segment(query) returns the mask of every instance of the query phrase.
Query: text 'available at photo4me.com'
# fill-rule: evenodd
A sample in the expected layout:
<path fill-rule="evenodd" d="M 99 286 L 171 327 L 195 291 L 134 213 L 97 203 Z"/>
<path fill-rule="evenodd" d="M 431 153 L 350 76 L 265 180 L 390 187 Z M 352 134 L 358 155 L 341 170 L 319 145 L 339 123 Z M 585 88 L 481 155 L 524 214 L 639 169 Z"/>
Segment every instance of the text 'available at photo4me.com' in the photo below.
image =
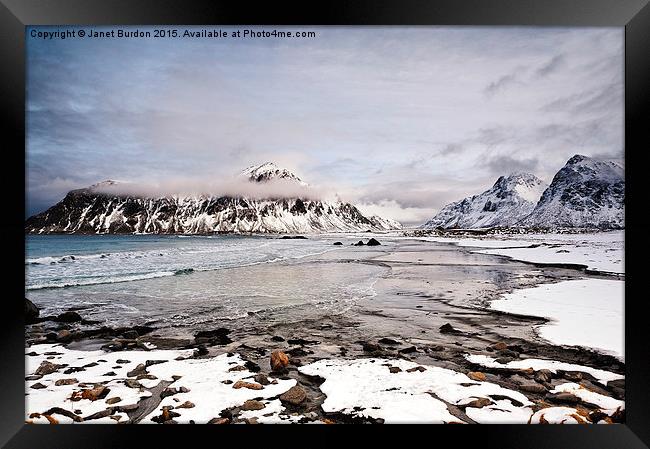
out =
<path fill-rule="evenodd" d="M 58 39 L 159 39 L 185 39 L 204 38 L 227 39 L 290 38 L 317 38 L 317 33 L 313 31 L 278 29 L 258 29 L 244 28 L 238 29 L 200 28 L 185 29 L 175 28 L 154 28 L 145 30 L 125 28 L 104 28 L 100 29 L 86 28 L 73 29 L 68 27 L 51 30 L 33 29 L 28 34 L 30 38 L 47 40 Z"/>

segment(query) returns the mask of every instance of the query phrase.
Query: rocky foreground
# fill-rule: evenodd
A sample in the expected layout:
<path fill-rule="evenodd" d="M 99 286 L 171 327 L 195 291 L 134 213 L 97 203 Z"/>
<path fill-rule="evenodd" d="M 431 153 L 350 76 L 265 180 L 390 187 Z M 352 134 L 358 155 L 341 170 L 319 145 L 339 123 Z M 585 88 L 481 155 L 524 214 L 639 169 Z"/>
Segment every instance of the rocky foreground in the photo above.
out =
<path fill-rule="evenodd" d="M 437 329 L 436 345 L 429 340 L 388 336 L 349 344 L 337 337 L 342 329 L 356 326 L 341 317 L 301 326 L 276 326 L 274 334 L 236 337 L 229 329 L 221 328 L 196 332 L 191 339 L 161 337 L 150 327 L 111 328 L 85 319 L 76 311 L 40 318 L 38 309 L 26 300 L 27 335 L 26 422 L 31 423 L 392 423 L 404 422 L 453 423 L 619 423 L 625 421 L 623 364 L 614 358 L 586 350 L 561 348 L 517 338 L 492 342 L 487 336 L 465 331 L 447 323 Z"/>

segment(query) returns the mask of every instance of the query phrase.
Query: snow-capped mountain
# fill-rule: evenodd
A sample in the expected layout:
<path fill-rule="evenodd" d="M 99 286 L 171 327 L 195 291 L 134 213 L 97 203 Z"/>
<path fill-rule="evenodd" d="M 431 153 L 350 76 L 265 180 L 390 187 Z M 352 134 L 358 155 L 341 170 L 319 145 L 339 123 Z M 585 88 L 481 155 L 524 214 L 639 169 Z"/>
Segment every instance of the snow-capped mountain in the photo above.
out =
<path fill-rule="evenodd" d="M 576 155 L 569 159 L 565 166 L 557 172 L 550 185 L 544 192 L 531 215 L 522 221 L 521 225 L 531 227 L 549 228 L 556 227 L 576 227 L 610 229 L 624 228 L 624 207 L 625 191 L 624 168 L 618 164 L 610 161 L 601 161 L 580 155 Z"/>
<path fill-rule="evenodd" d="M 258 199 L 230 196 L 211 196 L 207 195 L 185 196 L 150 197 L 117 193 L 121 184 L 114 181 L 105 181 L 89 187 L 69 192 L 64 199 L 44 212 L 29 218 L 24 226 L 27 233 L 111 233 L 120 234 L 143 233 L 198 234 L 218 232 L 249 233 L 292 233 L 378 231 L 401 228 L 399 223 L 374 216 L 367 217 L 351 204 L 340 201 L 330 202 L 304 198 Z M 302 187 L 308 186 L 294 174 L 271 163 L 246 168 L 241 174 L 254 183 L 271 183 L 277 180 L 293 182 Z"/>
<path fill-rule="evenodd" d="M 547 185 L 532 174 L 518 173 L 506 177 L 502 175 L 490 189 L 480 194 L 446 205 L 430 220 L 421 227 L 427 229 L 440 228 L 482 228 L 500 226 L 512 226 L 531 213 Z"/>

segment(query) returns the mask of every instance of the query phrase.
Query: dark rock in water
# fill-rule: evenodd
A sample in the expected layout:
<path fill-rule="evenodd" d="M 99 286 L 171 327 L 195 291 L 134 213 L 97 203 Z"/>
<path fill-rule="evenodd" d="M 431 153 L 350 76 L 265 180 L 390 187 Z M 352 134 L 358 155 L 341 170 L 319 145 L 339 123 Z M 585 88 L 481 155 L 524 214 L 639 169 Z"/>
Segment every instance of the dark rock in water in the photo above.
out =
<path fill-rule="evenodd" d="M 463 333 L 460 330 L 456 329 L 448 323 L 446 323 L 439 328 L 440 333 L 445 334 L 459 334 Z"/>
<path fill-rule="evenodd" d="M 365 245 L 363 241 L 359 240 L 361 241 L 359 241 L 352 246 L 363 246 Z"/>
<path fill-rule="evenodd" d="M 76 312 L 71 311 L 67 311 L 57 316 L 53 321 L 68 323 L 81 321 L 82 317 Z"/>
<path fill-rule="evenodd" d="M 246 361 L 244 364 L 244 365 L 249 371 L 254 372 L 256 373 L 260 371 L 261 369 L 259 365 L 251 361 Z"/>
<path fill-rule="evenodd" d="M 409 346 L 411 347 L 404 348 L 398 351 L 399 353 L 406 354 L 410 353 L 417 352 L 417 348 L 414 346 Z"/>
<path fill-rule="evenodd" d="M 201 331 L 195 334 L 195 341 L 198 343 L 206 343 L 223 345 L 233 342 L 228 336 L 230 330 L 223 328 L 218 328 L 218 329 L 207 331 Z"/>
<path fill-rule="evenodd" d="M 368 352 L 374 352 L 381 351 L 382 349 L 378 344 L 368 343 L 369 342 L 364 342 L 362 345 L 363 351 Z"/>
<path fill-rule="evenodd" d="M 293 405 L 297 405 L 303 402 L 306 398 L 306 394 L 304 390 L 299 386 L 295 385 L 286 392 L 279 397 L 282 402 L 286 402 Z"/>
<path fill-rule="evenodd" d="M 343 245 L 343 243 L 339 241 L 335 242 L 334 241 L 333 245 L 338 246 Z"/>
<path fill-rule="evenodd" d="M 296 338 L 294 339 L 290 339 L 286 341 L 291 345 L 303 345 L 318 344 L 319 342 L 320 341 L 312 340 L 308 340 L 300 338 Z"/>
<path fill-rule="evenodd" d="M 285 236 L 287 235 L 283 236 L 282 235 L 281 239 L 307 239 L 307 237 L 299 235 L 297 236 Z"/>
<path fill-rule="evenodd" d="M 368 241 L 367 246 L 377 246 L 381 245 L 381 243 L 375 239 L 373 238 L 372 238 Z"/>
<path fill-rule="evenodd" d="M 286 340 L 283 337 L 279 336 L 273 336 L 272 335 L 271 340 L 277 342 L 282 342 Z"/>
<path fill-rule="evenodd" d="M 391 345 L 398 345 L 401 343 L 397 341 L 389 338 L 380 338 L 382 339 L 378 340 L 378 343 L 382 344 Z"/>
<path fill-rule="evenodd" d="M 29 299 L 25 298 L 25 320 L 26 324 L 32 324 L 36 323 L 40 313 L 39 309 L 32 303 Z"/>

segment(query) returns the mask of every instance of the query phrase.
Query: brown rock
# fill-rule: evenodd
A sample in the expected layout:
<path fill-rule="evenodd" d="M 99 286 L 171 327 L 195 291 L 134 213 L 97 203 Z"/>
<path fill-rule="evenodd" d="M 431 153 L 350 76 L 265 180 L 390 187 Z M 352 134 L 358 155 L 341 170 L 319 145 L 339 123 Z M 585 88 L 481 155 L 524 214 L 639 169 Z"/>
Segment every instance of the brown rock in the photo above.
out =
<path fill-rule="evenodd" d="M 113 397 L 106 400 L 106 403 L 110 405 L 117 403 L 121 401 L 121 398 L 119 397 Z"/>
<path fill-rule="evenodd" d="M 255 400 L 248 400 L 242 405 L 241 409 L 246 411 L 255 410 L 260 410 L 264 408 L 265 408 L 265 404 L 259 401 Z"/>
<path fill-rule="evenodd" d="M 242 371 L 246 370 L 246 367 L 243 365 L 238 365 L 233 367 L 232 367 L 227 371 L 231 372 L 238 371 Z"/>
<path fill-rule="evenodd" d="M 239 380 L 240 381 L 235 382 L 233 386 L 234 389 L 246 388 L 254 390 L 259 390 L 263 389 L 263 386 L 259 384 L 255 383 L 247 382 Z"/>
<path fill-rule="evenodd" d="M 286 392 L 279 397 L 282 402 L 287 402 L 294 405 L 298 405 L 306 399 L 306 394 L 304 390 L 299 386 L 295 385 Z"/>
<path fill-rule="evenodd" d="M 70 385 L 77 383 L 78 383 L 78 380 L 75 378 L 63 378 L 65 379 L 60 379 L 55 382 L 55 386 Z"/>
<path fill-rule="evenodd" d="M 286 367 L 289 363 L 289 359 L 287 355 L 281 351 L 277 350 L 272 352 L 270 361 L 271 367 L 273 371 L 279 371 Z"/>
<path fill-rule="evenodd" d="M 185 402 L 177 406 L 176 408 L 194 408 L 195 406 L 195 404 L 189 401 L 185 401 Z"/>
<path fill-rule="evenodd" d="M 492 345 L 491 344 L 491 348 L 498 351 L 504 350 L 508 348 L 507 344 L 503 342 L 498 342 Z"/>
<path fill-rule="evenodd" d="M 426 368 L 425 368 L 421 366 L 417 366 L 406 370 L 406 372 L 412 373 L 417 371 L 422 372 L 426 371 Z"/>
<path fill-rule="evenodd" d="M 59 369 L 64 367 L 68 365 L 61 365 L 52 363 L 48 361 L 43 361 L 39 367 L 35 372 L 34 374 L 43 376 L 55 372 Z"/>
<path fill-rule="evenodd" d="M 486 377 L 484 373 L 480 372 L 469 372 L 467 375 L 469 378 L 475 381 L 481 381 L 481 382 L 486 380 Z"/>
<path fill-rule="evenodd" d="M 29 388 L 36 389 L 42 389 L 46 388 L 46 386 L 40 383 L 35 383 Z"/>
<path fill-rule="evenodd" d="M 208 424 L 228 424 L 230 423 L 230 419 L 228 418 L 223 418 L 219 417 L 221 418 L 214 418 L 209 421 L 208 420 Z"/>
<path fill-rule="evenodd" d="M 466 404 L 466 407 L 481 408 L 489 405 L 493 402 L 492 401 L 486 398 L 479 398 Z"/>
<path fill-rule="evenodd" d="M 523 384 L 519 386 L 519 389 L 523 391 L 540 394 L 546 392 L 547 390 L 544 386 L 536 383 L 531 383 L 527 384 Z"/>
<path fill-rule="evenodd" d="M 58 420 L 57 420 L 53 417 L 49 415 L 43 415 L 49 422 L 51 424 L 59 424 Z"/>
<path fill-rule="evenodd" d="M 64 343 L 70 342 L 72 339 L 72 334 L 69 330 L 63 329 L 57 333 L 56 338 L 57 341 Z"/>
<path fill-rule="evenodd" d="M 266 385 L 270 384 L 270 382 L 265 374 L 261 373 L 259 373 L 254 376 L 254 380 L 258 383 L 262 385 Z"/>
<path fill-rule="evenodd" d="M 398 373 L 402 371 L 401 368 L 397 367 L 392 367 L 392 365 L 389 369 L 390 373 Z"/>
<path fill-rule="evenodd" d="M 535 377 L 534 377 L 536 381 L 545 383 L 549 383 L 553 377 L 553 373 L 550 370 L 546 369 L 541 369 L 535 373 Z"/>
<path fill-rule="evenodd" d="M 76 401 L 83 399 L 87 399 L 93 401 L 101 398 L 106 396 L 110 391 L 109 389 L 104 386 L 99 385 L 91 389 L 86 389 L 78 392 L 74 392 L 72 395 L 71 400 Z"/>

